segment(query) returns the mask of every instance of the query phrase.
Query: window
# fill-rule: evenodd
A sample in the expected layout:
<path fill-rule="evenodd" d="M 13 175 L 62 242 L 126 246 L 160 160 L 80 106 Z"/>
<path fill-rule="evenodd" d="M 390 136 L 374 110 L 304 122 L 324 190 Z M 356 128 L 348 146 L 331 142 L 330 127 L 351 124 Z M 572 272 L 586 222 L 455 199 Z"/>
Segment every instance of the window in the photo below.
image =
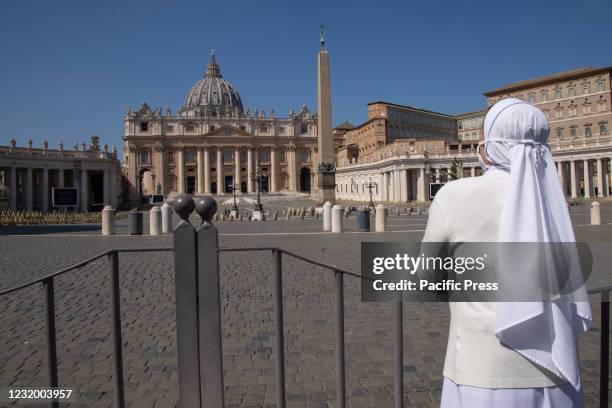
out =
<path fill-rule="evenodd" d="M 602 80 L 598 80 L 597 83 L 597 91 L 603 91 L 604 89 L 604 81 Z"/>
<path fill-rule="evenodd" d="M 285 163 L 287 162 L 286 158 L 287 159 L 286 151 L 282 150 L 281 152 L 280 150 L 280 161 L 281 163 Z"/>
<path fill-rule="evenodd" d="M 585 137 L 590 137 L 592 136 L 592 132 L 591 127 L 590 125 L 585 125 L 584 134 Z"/>
<path fill-rule="evenodd" d="M 598 105 L 598 112 L 602 112 L 605 111 L 605 101 L 601 100 L 600 100 L 597 105 Z"/>
<path fill-rule="evenodd" d="M 589 104 L 587 105 L 583 105 L 583 110 L 582 108 L 583 114 L 590 114 L 591 112 L 591 105 Z"/>
<path fill-rule="evenodd" d="M 195 125 L 192 123 L 187 123 L 185 126 L 185 131 L 188 132 L 194 132 L 195 130 Z"/>
<path fill-rule="evenodd" d="M 240 162 L 242 163 L 246 163 L 248 159 L 247 156 L 247 152 L 245 150 L 241 150 L 240 153 Z"/>
<path fill-rule="evenodd" d="M 562 118 L 563 114 L 563 112 L 562 107 L 561 109 L 560 107 L 556 109 L 555 113 L 555 117 L 558 118 Z"/>
<path fill-rule="evenodd" d="M 210 128 L 209 132 L 214 132 L 216 130 L 216 126 L 214 125 L 210 125 L 209 130 Z"/>
<path fill-rule="evenodd" d="M 583 94 L 586 94 L 590 92 L 590 83 L 584 83 L 582 87 L 583 91 Z"/>
<path fill-rule="evenodd" d="M 558 128 L 556 131 L 556 133 L 557 139 L 561 139 L 562 137 L 563 132 L 562 128 Z"/>
<path fill-rule="evenodd" d="M 529 103 L 533 103 L 534 101 L 534 96 L 533 94 L 529 94 L 527 99 Z"/>
<path fill-rule="evenodd" d="M 259 131 L 262 133 L 267 133 L 268 131 L 268 125 L 264 124 L 261 124 L 259 127 Z"/>
<path fill-rule="evenodd" d="M 150 153 L 148 149 L 142 149 L 140 152 L 140 162 L 143 163 L 150 163 Z"/>
<path fill-rule="evenodd" d="M 240 130 L 244 132 L 246 132 L 246 127 L 244 126 L 240 126 Z"/>
<path fill-rule="evenodd" d="M 561 88 L 557 88 L 555 91 L 555 96 L 557 99 L 562 98 L 562 90 Z"/>
<path fill-rule="evenodd" d="M 570 128 L 570 135 L 572 139 L 575 139 L 576 137 L 576 129 L 577 128 L 574 127 Z"/>
<path fill-rule="evenodd" d="M 302 123 L 300 127 L 300 134 L 307 134 L 308 132 L 308 124 L 306 123 Z"/>
<path fill-rule="evenodd" d="M 604 135 L 608 134 L 607 124 L 606 123 L 602 123 L 601 125 L 600 123 L 600 135 Z"/>
<path fill-rule="evenodd" d="M 224 162 L 231 162 L 233 159 L 233 153 L 232 149 L 227 148 L 223 150 L 224 160 Z"/>
<path fill-rule="evenodd" d="M 300 152 L 300 158 L 302 163 L 306 163 L 310 162 L 310 150 L 304 149 L 303 148 Z"/>
<path fill-rule="evenodd" d="M 568 96 L 571 97 L 575 96 L 575 88 L 576 87 L 572 86 L 568 88 Z"/>
<path fill-rule="evenodd" d="M 148 132 L 149 130 L 149 123 L 147 122 L 141 122 L 140 125 L 140 131 L 143 132 Z"/>
<path fill-rule="evenodd" d="M 548 93 L 549 92 L 546 91 L 542 92 L 541 97 L 541 101 L 543 102 L 548 101 Z"/>
<path fill-rule="evenodd" d="M 279 134 L 285 134 L 286 132 L 286 128 L 284 126 L 280 126 L 279 129 Z"/>
<path fill-rule="evenodd" d="M 168 154 L 168 162 L 170 163 L 174 163 L 175 161 L 174 153 L 173 151 L 169 151 Z"/>
<path fill-rule="evenodd" d="M 174 131 L 174 126 L 172 125 L 167 125 L 166 129 L 168 133 L 173 133 Z"/>
<path fill-rule="evenodd" d="M 461 130 L 463 129 L 463 121 L 459 120 L 461 121 L 458 121 L 458 129 Z"/>
<path fill-rule="evenodd" d="M 269 162 L 270 158 L 270 151 L 268 150 L 260 150 L 259 153 L 259 158 L 260 162 Z"/>
<path fill-rule="evenodd" d="M 544 116 L 545 114 L 546 119 L 549 119 L 549 111 L 547 110 L 543 110 Z"/>
<path fill-rule="evenodd" d="M 184 152 L 184 159 L 186 163 L 192 163 L 196 162 L 196 153 L 195 149 L 185 149 Z"/>

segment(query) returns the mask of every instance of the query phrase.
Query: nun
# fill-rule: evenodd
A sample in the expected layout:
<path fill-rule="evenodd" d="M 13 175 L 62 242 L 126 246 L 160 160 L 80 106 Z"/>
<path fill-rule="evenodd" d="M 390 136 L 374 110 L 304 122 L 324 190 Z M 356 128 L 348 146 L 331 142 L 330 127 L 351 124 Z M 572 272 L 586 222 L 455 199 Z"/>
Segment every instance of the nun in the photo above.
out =
<path fill-rule="evenodd" d="M 464 408 L 534 408 L 551 407 L 583 407 L 577 346 L 577 337 L 588 330 L 592 322 L 590 306 L 586 301 L 559 300 L 515 303 L 487 302 L 449 302 L 451 316 L 445 362 L 441 407 Z M 564 195 L 547 141 L 550 129 L 545 115 L 536 107 L 519 99 L 511 98 L 498 101 L 485 116 L 483 138 L 478 147 L 478 156 L 484 173 L 481 177 L 463 178 L 446 184 L 437 194 L 430 208 L 430 214 L 423 241 L 455 243 L 468 242 L 576 242 Z"/>

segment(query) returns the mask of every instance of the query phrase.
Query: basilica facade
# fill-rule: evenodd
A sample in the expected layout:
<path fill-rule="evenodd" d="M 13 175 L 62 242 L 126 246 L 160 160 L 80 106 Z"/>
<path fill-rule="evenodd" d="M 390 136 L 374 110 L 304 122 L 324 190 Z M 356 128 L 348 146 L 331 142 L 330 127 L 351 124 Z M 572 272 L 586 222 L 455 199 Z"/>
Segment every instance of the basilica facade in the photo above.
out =
<path fill-rule="evenodd" d="M 287 117 L 276 117 L 274 111 L 266 112 L 244 108 L 240 94 L 223 76 L 213 53 L 203 77 L 187 92 L 184 104 L 174 114 L 170 109 L 152 108 L 144 102 L 136 109 L 129 108 L 124 121 L 124 145 L 125 171 L 130 187 L 130 201 L 138 201 L 140 197 L 155 194 L 209 194 L 254 193 L 259 182 L 261 191 L 270 193 L 293 192 L 311 193 L 316 187 L 314 170 L 317 150 L 317 114 L 310 111 L 304 105 L 296 111 L 290 111 Z"/>

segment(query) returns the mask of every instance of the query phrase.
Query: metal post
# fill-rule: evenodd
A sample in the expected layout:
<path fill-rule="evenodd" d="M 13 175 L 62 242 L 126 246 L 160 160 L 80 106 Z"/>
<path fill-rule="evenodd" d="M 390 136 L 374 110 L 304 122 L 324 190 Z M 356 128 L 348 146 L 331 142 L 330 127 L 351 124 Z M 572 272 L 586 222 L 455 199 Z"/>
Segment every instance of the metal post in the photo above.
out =
<path fill-rule="evenodd" d="M 337 408 L 344 408 L 346 403 L 345 378 L 345 349 L 344 326 L 344 302 L 343 279 L 343 273 L 335 270 L 335 278 L 336 304 L 335 308 L 336 330 L 336 378 Z"/>
<path fill-rule="evenodd" d="M 49 386 L 54 388 L 58 386 L 57 360 L 56 337 L 54 301 L 54 282 L 52 277 L 43 282 L 45 293 L 45 304 L 46 326 L 47 350 L 48 378 L 49 382 Z M 59 402 L 55 401 L 51 401 L 49 404 L 50 408 L 59 408 Z"/>
<path fill-rule="evenodd" d="M 285 408 L 285 375 L 284 352 L 284 332 L 283 309 L 282 269 L 282 257 L 280 251 L 274 250 L 273 255 L 274 281 L 274 299 L 275 315 L 276 337 L 276 373 L 277 379 L 276 383 L 277 399 L 277 407 L 281 408 Z"/>
<path fill-rule="evenodd" d="M 198 350 L 197 279 L 197 252 L 196 233 L 194 227 L 183 219 L 177 226 L 174 232 L 175 282 L 176 304 L 177 358 L 178 362 L 179 406 L 186 408 L 201 408 L 200 398 L 200 377 L 199 370 L 200 358 Z"/>
<path fill-rule="evenodd" d="M 395 361 L 396 365 L 395 386 L 395 402 L 394 404 L 395 408 L 403 408 L 404 404 L 403 397 L 403 303 L 400 298 L 395 304 L 396 325 L 395 330 Z"/>
<path fill-rule="evenodd" d="M 123 368 L 122 345 L 121 323 L 120 302 L 119 267 L 119 263 L 118 252 L 115 251 L 110 254 L 111 276 L 112 317 L 112 331 L 113 347 L 114 369 L 115 399 L 117 408 L 122 408 L 125 406 L 124 395 Z"/>
<path fill-rule="evenodd" d="M 200 370 L 200 387 L 202 407 L 219 408 L 224 407 L 224 391 L 223 378 L 220 292 L 218 262 L 218 233 L 216 228 L 208 222 L 204 222 L 197 232 L 197 246 L 198 274 L 197 278 L 198 296 Z"/>
<path fill-rule="evenodd" d="M 607 291 L 601 293 L 601 333 L 600 356 L 600 408 L 608 408 L 609 404 L 608 400 L 609 396 L 608 386 L 609 380 L 609 341 L 610 319 L 610 313 L 609 292 Z"/>

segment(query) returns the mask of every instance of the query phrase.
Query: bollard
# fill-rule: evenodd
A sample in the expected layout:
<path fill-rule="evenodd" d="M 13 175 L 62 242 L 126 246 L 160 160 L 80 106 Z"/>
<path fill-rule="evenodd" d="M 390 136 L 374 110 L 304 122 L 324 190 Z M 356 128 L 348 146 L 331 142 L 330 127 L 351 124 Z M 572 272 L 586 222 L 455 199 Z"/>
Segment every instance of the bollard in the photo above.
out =
<path fill-rule="evenodd" d="M 162 231 L 162 212 L 159 206 L 154 206 L 150 211 L 150 218 L 149 222 L 150 230 L 150 235 L 154 236 L 161 235 Z"/>
<path fill-rule="evenodd" d="M 332 233 L 341 233 L 343 230 L 343 219 L 344 208 L 339 205 L 333 205 L 331 213 L 331 229 Z"/>
<path fill-rule="evenodd" d="M 168 203 L 164 203 L 161 208 L 162 216 L 162 233 L 165 234 L 171 233 L 173 230 L 173 222 L 172 218 L 173 212 L 172 208 Z"/>
<path fill-rule="evenodd" d="M 385 208 L 383 204 L 380 204 L 376 206 L 375 222 L 375 228 L 376 232 L 384 232 L 386 228 L 386 213 Z"/>
<path fill-rule="evenodd" d="M 590 212 L 591 218 L 591 225 L 601 225 L 601 207 L 599 202 L 595 201 L 595 202 L 591 203 L 591 214 Z"/>
<path fill-rule="evenodd" d="M 128 229 L 130 235 L 142 235 L 143 231 L 143 214 L 140 212 L 134 211 L 129 213 L 128 220 Z"/>
<path fill-rule="evenodd" d="M 114 209 L 108 205 L 103 208 L 102 213 L 102 235 L 115 235 L 115 228 Z"/>
<path fill-rule="evenodd" d="M 331 231 L 331 215 L 332 205 L 329 201 L 324 203 L 323 208 L 323 231 Z"/>

